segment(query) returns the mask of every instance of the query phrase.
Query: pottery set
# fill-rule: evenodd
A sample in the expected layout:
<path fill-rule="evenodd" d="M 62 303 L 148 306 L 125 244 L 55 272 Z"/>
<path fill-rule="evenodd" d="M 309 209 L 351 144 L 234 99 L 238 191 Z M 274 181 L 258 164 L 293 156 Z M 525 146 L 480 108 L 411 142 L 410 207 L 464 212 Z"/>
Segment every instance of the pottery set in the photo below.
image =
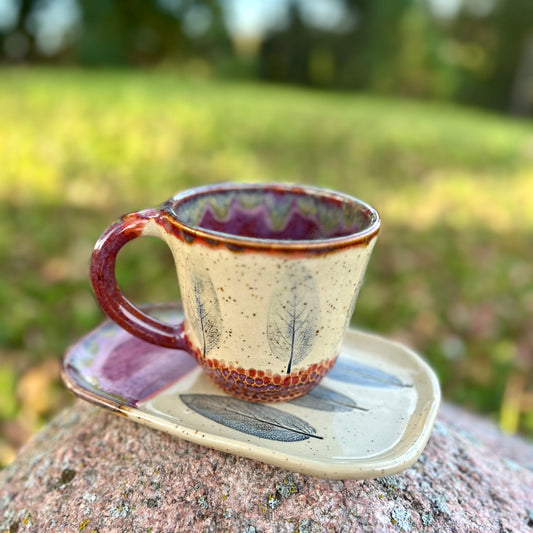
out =
<path fill-rule="evenodd" d="M 440 401 L 440 389 L 431 368 L 412 350 L 382 338 L 348 328 L 381 222 L 375 209 L 354 197 L 320 188 L 274 184 L 236 184 L 228 183 L 183 191 L 159 206 L 122 216 L 104 232 L 96 244 L 91 261 L 91 280 L 98 302 L 113 322 L 106 323 L 71 348 L 63 360 L 63 380 L 79 397 L 122 413 L 130 419 L 214 448 L 315 475 L 342 479 L 371 477 L 401 471 L 417 459 L 429 437 Z M 124 297 L 114 276 L 118 252 L 131 240 L 148 235 L 166 241 L 174 258 L 182 302 L 172 309 L 138 308 Z"/>

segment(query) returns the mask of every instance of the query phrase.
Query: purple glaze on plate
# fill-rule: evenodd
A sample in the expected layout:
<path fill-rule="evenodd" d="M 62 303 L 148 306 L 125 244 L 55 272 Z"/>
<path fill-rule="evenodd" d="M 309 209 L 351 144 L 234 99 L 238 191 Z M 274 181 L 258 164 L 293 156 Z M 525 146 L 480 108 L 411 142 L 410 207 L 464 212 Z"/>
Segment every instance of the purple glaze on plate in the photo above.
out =
<path fill-rule="evenodd" d="M 100 386 L 107 392 L 117 394 L 131 402 L 136 403 L 144 401 L 157 392 L 165 388 L 185 375 L 198 366 L 195 360 L 187 352 L 159 347 L 133 337 L 114 347 L 99 370 Z"/>
<path fill-rule="evenodd" d="M 122 403 L 133 406 L 148 399 L 198 368 L 198 364 L 188 352 L 160 347 L 134 337 L 114 324 L 106 322 L 81 340 L 70 349 L 65 358 L 64 365 L 74 372 L 71 374 L 83 376 L 83 381 L 87 381 L 103 392 L 119 399 Z M 176 309 L 174 309 L 173 320 L 176 315 Z"/>

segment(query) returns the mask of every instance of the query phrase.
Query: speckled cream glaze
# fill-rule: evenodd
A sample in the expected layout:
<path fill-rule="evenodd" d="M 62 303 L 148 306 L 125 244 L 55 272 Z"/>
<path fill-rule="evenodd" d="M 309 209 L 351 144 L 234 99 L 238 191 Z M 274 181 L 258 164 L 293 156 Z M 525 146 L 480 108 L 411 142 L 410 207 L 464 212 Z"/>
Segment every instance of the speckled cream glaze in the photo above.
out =
<path fill-rule="evenodd" d="M 96 247 L 91 274 L 98 299 L 108 314 L 130 332 L 137 334 L 137 324 L 143 324 L 142 338 L 151 342 L 187 349 L 194 355 L 209 377 L 226 391 L 240 398 L 257 402 L 288 400 L 304 394 L 319 383 L 335 362 L 354 308 L 363 278 L 379 229 L 377 213 L 355 199 L 320 189 L 283 186 L 239 186 L 224 185 L 181 193 L 157 209 L 134 213 L 123 218 Z M 106 248 L 108 240 L 116 253 L 129 240 L 139 236 L 153 236 L 164 240 L 171 249 L 175 262 L 186 319 L 176 328 L 162 325 L 147 317 L 124 299 L 109 272 Z M 263 202 L 262 187 L 267 193 Z"/>

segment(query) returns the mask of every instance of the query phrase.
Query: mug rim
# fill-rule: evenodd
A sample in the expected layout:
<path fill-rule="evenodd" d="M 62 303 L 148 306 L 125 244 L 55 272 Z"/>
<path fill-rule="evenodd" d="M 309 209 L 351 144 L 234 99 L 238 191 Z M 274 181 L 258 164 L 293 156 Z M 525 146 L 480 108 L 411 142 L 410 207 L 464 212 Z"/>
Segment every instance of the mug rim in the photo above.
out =
<path fill-rule="evenodd" d="M 376 209 L 360 199 L 344 193 L 316 186 L 268 182 L 270 183 L 249 183 L 223 182 L 221 183 L 202 186 L 181 191 L 162 204 L 161 210 L 169 215 L 174 223 L 182 231 L 196 238 L 200 238 L 212 244 L 223 244 L 236 250 L 248 248 L 259 249 L 273 249 L 285 251 L 327 251 L 356 245 L 367 244 L 379 233 L 381 222 L 380 217 Z M 304 239 L 300 240 L 278 239 L 244 236 L 208 229 L 188 223 L 178 217 L 175 206 L 196 197 L 218 192 L 262 190 L 266 190 L 306 195 L 343 202 L 347 204 L 356 205 L 368 214 L 369 224 L 362 230 L 338 237 L 324 237 L 317 239 Z"/>

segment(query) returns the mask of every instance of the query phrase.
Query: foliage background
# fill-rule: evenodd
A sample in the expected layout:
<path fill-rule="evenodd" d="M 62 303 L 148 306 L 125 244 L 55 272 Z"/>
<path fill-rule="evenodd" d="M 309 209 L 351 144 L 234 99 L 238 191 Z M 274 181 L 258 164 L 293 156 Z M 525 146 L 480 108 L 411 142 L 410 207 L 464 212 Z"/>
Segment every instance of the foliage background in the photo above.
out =
<path fill-rule="evenodd" d="M 529 0 L 397 0 L 393 2 L 378 2 L 371 0 L 273 0 L 267 3 L 253 0 L 63 0 L 0 0 L 0 60 L 9 64 L 25 63 L 72 64 L 94 67 L 184 66 L 233 78 L 237 76 L 337 90 L 358 90 L 453 101 L 523 114 L 533 113 L 533 3 Z"/>
<path fill-rule="evenodd" d="M 365 199 L 380 211 L 384 223 L 352 324 L 403 341 L 425 355 L 440 376 L 445 398 L 494 417 L 507 429 L 533 435 L 533 410 L 520 408 L 508 393 L 519 380 L 531 384 L 533 376 L 533 133 L 528 48 L 531 17 L 529 2 L 464 1 L 453 16 L 437 16 L 427 2 L 348 2 L 338 26 L 317 26 L 301 3 L 287 6 L 285 19 L 258 35 L 233 34 L 227 18 L 228 3 L 183 1 L 175 3 L 78 2 L 78 18 L 51 54 L 35 17 L 49 2 L 20 2 L 14 22 L 2 25 L 0 84 L 0 263 L 0 305 L 0 466 L 11 461 L 19 445 L 72 398 L 57 378 L 60 360 L 67 347 L 104 319 L 88 284 L 88 260 L 100 232 L 120 214 L 156 205 L 183 188 L 222 181 L 283 181 L 314 184 L 341 190 Z M 166 245 L 152 238 L 132 242 L 121 254 L 117 273 L 123 290 L 135 302 L 173 301 L 180 296 Z M 507 111 L 523 114 L 523 118 L 509 117 Z"/>

